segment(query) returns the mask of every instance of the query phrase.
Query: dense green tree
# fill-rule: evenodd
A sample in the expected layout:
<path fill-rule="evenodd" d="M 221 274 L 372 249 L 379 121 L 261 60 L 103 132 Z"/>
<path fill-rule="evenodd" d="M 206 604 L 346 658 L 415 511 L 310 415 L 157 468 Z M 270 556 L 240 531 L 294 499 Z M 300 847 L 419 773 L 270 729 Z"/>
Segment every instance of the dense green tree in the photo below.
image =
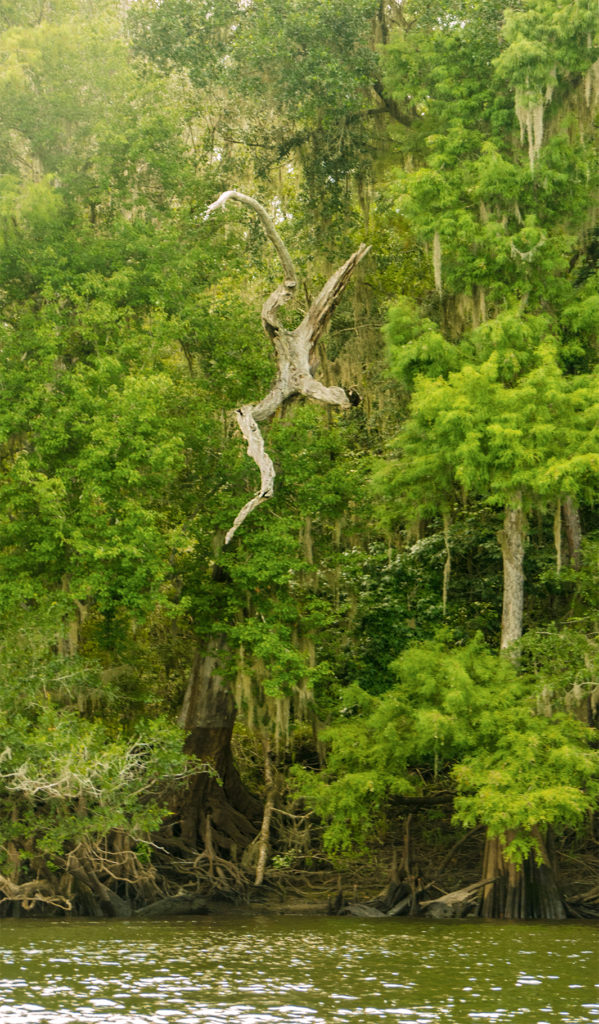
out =
<path fill-rule="evenodd" d="M 572 319 L 584 318 L 594 285 L 576 268 L 587 244 L 597 192 L 592 82 L 596 53 L 597 13 L 593 5 L 550 5 L 532 2 L 518 6 L 463 4 L 460 19 L 441 2 L 405 7 L 414 17 L 409 27 L 398 32 L 388 48 L 388 81 L 399 104 L 416 99 L 415 117 L 402 142 L 409 154 L 397 176 L 396 201 L 430 253 L 434 290 L 418 311 L 404 300 L 390 312 L 387 334 L 392 370 L 411 394 L 410 414 L 393 444 L 395 459 L 380 472 L 380 483 L 405 521 L 444 518 L 446 529 L 460 504 L 483 503 L 503 509 L 503 524 L 498 533 L 503 559 L 503 610 L 500 646 L 507 651 L 520 640 L 524 619 L 524 562 L 531 514 L 555 510 L 553 533 L 561 567 L 562 516 L 576 518 L 576 504 L 596 502 L 596 430 L 592 423 L 597 382 L 595 341 L 578 346 L 571 329 Z M 511 895 L 505 905 L 515 912 Z M 471 61 L 475 39 L 477 60 Z"/>
<path fill-rule="evenodd" d="M 580 566 L 580 508 L 591 530 L 597 494 L 596 373 L 596 325 L 591 326 L 593 302 L 592 228 L 596 198 L 596 140 L 592 110 L 597 17 L 595 7 L 525 3 L 515 11 L 503 4 L 403 3 L 402 18 L 383 55 L 389 89 L 401 115 L 395 133 L 399 169 L 391 177 L 389 192 L 430 260 L 429 290 L 413 301 L 408 295 L 390 308 L 386 335 L 391 372 L 410 404 L 409 414 L 377 470 L 374 489 L 379 519 L 392 537 L 403 524 L 407 534 L 438 547 L 437 578 L 446 623 L 460 642 L 464 625 L 452 609 L 452 536 L 470 522 L 494 520 L 503 562 L 503 622 L 486 615 L 487 636 L 515 657 L 524 625 L 533 625 L 532 606 L 525 617 L 524 563 L 538 614 L 548 580 L 547 554 L 541 569 L 528 541 L 535 518 L 543 522 L 545 551 L 554 544 L 554 580 L 562 574 L 561 618 L 571 610 L 567 595 L 577 571 L 563 579 L 564 561 Z M 563 689 L 552 679 L 551 651 L 536 634 L 523 651 L 535 649 L 536 673 L 556 700 L 550 721 L 538 714 L 539 693 L 532 679 L 495 659 L 498 671 L 511 676 L 498 685 L 503 710 L 493 707 L 498 736 L 476 734 L 484 713 L 471 708 L 465 747 L 448 751 L 458 789 L 455 814 L 468 824 L 483 823 L 488 829 L 484 876 L 501 875 L 501 885 L 484 887 L 483 914 L 563 913 L 548 874 L 537 880 L 530 850 L 548 865 L 545 832 L 583 823 L 593 803 L 596 768 L 586 746 L 589 740 L 563 711 Z M 391 807 L 405 796 L 412 765 L 422 772 L 422 749 L 411 759 L 410 730 L 396 689 L 378 698 L 350 688 L 342 698 L 342 714 L 328 734 L 332 749 L 327 776 L 303 775 L 302 786 L 327 820 L 329 846 L 340 851 L 385 824 Z M 409 695 L 417 707 L 425 701 L 427 644 L 410 649 Z M 573 789 L 560 792 L 557 762 L 580 757 L 581 772 Z M 434 734 L 443 735 L 442 695 L 435 694 Z M 582 633 L 578 657 L 588 664 L 591 639 Z M 468 656 L 483 672 L 483 651 L 468 645 Z M 507 721 L 511 719 L 526 738 L 520 746 Z M 527 767 L 519 762 L 526 746 L 535 753 Z M 572 323 L 588 323 L 588 333 L 572 334 Z M 429 730 L 420 720 L 417 732 L 426 744 Z M 543 615 L 556 615 L 545 594 Z M 472 636 L 474 616 L 466 619 L 466 636 Z M 407 565 L 407 552 L 399 552 L 397 563 Z M 459 646 L 449 659 L 466 656 Z M 586 591 L 591 610 L 598 599 Z M 413 625 L 427 630 L 423 616 Z"/>
<path fill-rule="evenodd" d="M 506 857 L 520 865 L 533 849 L 542 857 L 539 828 L 551 827 L 557 832 L 581 824 L 594 805 L 599 783 L 599 763 L 591 731 L 562 710 L 550 717 L 536 714 L 536 693 L 508 661 L 488 651 L 479 636 L 460 649 L 436 640 L 408 647 L 392 666 L 399 680 L 380 696 L 368 694 L 356 684 L 343 692 L 340 720 L 327 731 L 331 749 L 326 773 L 297 772 L 298 784 L 326 820 L 325 844 L 333 853 L 350 854 L 357 844 L 366 848 L 376 832 L 386 829 L 393 809 L 401 809 L 402 797 L 416 797 L 447 784 L 447 774 L 454 777 L 457 787 L 455 815 L 464 825 L 486 824 L 492 837 L 501 836 Z"/>
<path fill-rule="evenodd" d="M 243 369 L 243 307 L 220 278 L 221 252 L 194 212 L 199 195 L 214 184 L 198 180 L 187 148 L 185 92 L 137 78 L 118 20 L 105 13 L 95 18 L 74 6 L 38 23 L 7 29 L 1 39 L 18 71 L 4 80 L 3 124 L 9 144 L 4 152 L 0 261 L 3 286 L 1 450 L 2 454 L 1 511 L 2 612 L 5 620 L 29 614 L 31 621 L 50 603 L 56 610 L 43 640 L 45 657 L 71 658 L 74 668 L 47 672 L 48 715 L 61 715 L 64 752 L 88 735 L 92 786 L 98 748 L 115 740 L 115 757 L 124 757 L 160 732 L 159 715 L 174 716 L 195 641 L 192 619 L 205 604 L 197 579 L 208 575 L 215 531 L 231 517 L 220 461 L 229 444 L 223 414 L 268 366 L 252 337 L 252 356 Z M 10 779 L 37 734 L 36 716 L 23 721 L 21 742 L 11 741 Z M 132 768 L 129 815 L 156 825 L 166 809 L 164 798 L 149 815 L 135 806 L 136 778 Z M 87 825 L 63 835 L 66 856 L 79 835 L 100 838 L 90 803 Z M 83 697 L 82 709 L 90 722 L 79 725 L 79 701 L 86 688 L 101 695 L 93 706 Z M 170 762 L 185 736 L 165 730 Z M 63 673 L 82 679 L 66 700 L 60 682 Z M 35 872 L 51 852 L 40 837 Z M 231 315 L 235 320 L 235 344 L 223 326 Z M 120 708 L 111 704 L 110 679 L 120 695 Z M 236 243 L 230 238 L 228 261 L 233 273 Z M 74 813 L 69 788 L 61 814 Z M 235 375 L 216 361 L 235 358 Z M 24 786 L 23 800 L 36 800 L 35 794 Z M 29 900 L 30 888 L 10 892 Z M 210 326 L 219 309 L 218 327 Z"/>

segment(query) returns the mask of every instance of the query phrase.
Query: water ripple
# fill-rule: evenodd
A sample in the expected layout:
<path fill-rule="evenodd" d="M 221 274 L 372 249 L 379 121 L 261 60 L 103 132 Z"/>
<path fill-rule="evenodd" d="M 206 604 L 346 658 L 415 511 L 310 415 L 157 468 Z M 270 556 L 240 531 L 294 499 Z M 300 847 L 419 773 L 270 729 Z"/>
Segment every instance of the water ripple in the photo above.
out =
<path fill-rule="evenodd" d="M 162 922 L 23 921 L 2 923 L 0 934 L 0 1024 L 231 1024 L 352 1024 L 357 1021 L 388 1021 L 403 1024 L 599 1024 L 599 928 L 582 925 L 494 925 L 478 922 L 373 921 L 359 922 L 346 919 L 231 916 Z"/>

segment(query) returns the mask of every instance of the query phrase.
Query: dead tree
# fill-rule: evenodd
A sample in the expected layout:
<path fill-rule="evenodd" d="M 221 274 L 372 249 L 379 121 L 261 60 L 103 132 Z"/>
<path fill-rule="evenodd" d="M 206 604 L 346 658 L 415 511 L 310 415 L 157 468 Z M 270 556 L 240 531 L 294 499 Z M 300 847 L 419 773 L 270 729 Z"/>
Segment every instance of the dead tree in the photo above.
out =
<path fill-rule="evenodd" d="M 225 544 L 229 543 L 238 528 L 254 508 L 273 495 L 275 472 L 273 463 L 265 448 L 264 440 L 258 424 L 269 420 L 288 399 L 297 395 L 345 409 L 359 402 L 359 397 L 353 390 L 349 391 L 337 386 L 326 386 L 312 376 L 311 359 L 316 344 L 326 328 L 332 313 L 356 266 L 368 252 L 370 247 L 362 244 L 341 267 L 333 273 L 311 305 L 299 326 L 292 330 L 285 329 L 278 317 L 278 311 L 297 293 L 298 281 L 295 269 L 286 247 L 269 215 L 262 205 L 253 198 L 236 191 L 225 191 L 206 211 L 206 217 L 232 200 L 247 205 L 256 212 L 269 239 L 274 245 L 283 269 L 283 282 L 269 295 L 262 307 L 262 324 L 274 347 L 277 365 L 277 375 L 271 390 L 258 402 L 244 405 L 235 410 L 237 421 L 247 444 L 248 453 L 260 470 L 260 487 L 254 497 L 243 506 L 226 536 Z"/>
<path fill-rule="evenodd" d="M 186 750 L 200 761 L 212 765 L 213 773 L 201 771 L 190 780 L 175 825 L 186 848 L 193 849 L 200 844 L 202 863 L 217 880 L 227 864 L 235 871 L 235 861 L 259 834 L 260 844 L 257 883 L 263 878 L 272 806 L 272 780 L 268 776 L 266 806 L 263 812 L 258 801 L 244 787 L 233 762 L 231 739 L 237 709 L 232 695 L 223 678 L 223 662 L 226 658 L 226 639 L 218 635 L 212 638 L 203 652 L 196 652 L 180 720 L 188 734 Z M 265 301 L 262 310 L 262 324 L 274 347 L 277 371 L 273 386 L 264 398 L 235 410 L 237 421 L 248 446 L 248 453 L 260 470 L 260 489 L 240 511 L 226 537 L 225 543 L 229 542 L 251 511 L 272 495 L 275 473 L 258 424 L 265 422 L 292 396 L 298 395 L 343 408 L 356 404 L 356 395 L 339 387 L 327 387 L 313 378 L 310 363 L 314 348 L 326 327 L 332 312 L 355 267 L 369 250 L 363 245 L 328 280 L 298 327 L 292 331 L 285 328 L 278 319 L 278 312 L 297 292 L 297 276 L 289 254 L 270 216 L 256 200 L 239 192 L 227 190 L 206 210 L 206 217 L 233 199 L 256 211 L 268 238 L 274 245 L 283 270 L 283 281 Z"/>

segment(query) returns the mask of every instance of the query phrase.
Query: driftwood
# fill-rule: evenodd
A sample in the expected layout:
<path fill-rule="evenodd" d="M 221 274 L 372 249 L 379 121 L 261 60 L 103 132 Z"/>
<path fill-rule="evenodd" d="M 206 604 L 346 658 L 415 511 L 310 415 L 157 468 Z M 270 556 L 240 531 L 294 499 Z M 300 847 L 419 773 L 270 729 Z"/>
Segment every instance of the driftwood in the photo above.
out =
<path fill-rule="evenodd" d="M 365 903 L 346 904 L 339 890 L 334 906 L 329 900 L 329 912 L 341 916 L 354 916 L 364 918 L 373 918 L 405 916 L 423 916 L 437 918 L 457 918 L 476 912 L 480 889 L 494 882 L 497 878 L 488 878 L 458 890 L 424 901 L 420 899 L 429 889 L 437 887 L 432 884 L 416 883 L 415 879 L 398 883 L 391 883 L 383 901 L 379 898 Z"/>
<path fill-rule="evenodd" d="M 396 903 L 386 912 L 386 916 L 390 917 L 399 916 L 406 916 L 412 913 L 414 905 L 414 898 L 411 892 L 410 894 L 404 897 Z"/>
<path fill-rule="evenodd" d="M 420 909 L 425 916 L 437 918 L 464 917 L 470 910 L 474 911 L 477 904 L 480 889 L 494 882 L 496 878 L 490 878 L 444 895 L 434 899 L 420 903 Z"/>
<path fill-rule="evenodd" d="M 275 471 L 273 463 L 265 448 L 264 441 L 258 424 L 269 420 L 288 399 L 297 395 L 346 410 L 360 401 L 356 392 L 336 386 L 326 386 L 312 376 L 311 360 L 315 346 L 326 328 L 331 315 L 355 268 L 371 248 L 363 244 L 330 277 L 310 306 L 300 325 L 293 330 L 285 329 L 278 317 L 278 311 L 297 293 L 298 278 L 287 249 L 267 211 L 253 198 L 235 190 L 224 192 L 206 211 L 205 218 L 224 206 L 230 199 L 248 206 L 258 215 L 267 236 L 274 246 L 283 269 L 284 280 L 269 296 L 262 306 L 262 324 L 275 349 L 277 373 L 273 387 L 260 401 L 239 406 L 235 413 L 240 430 L 246 441 L 248 454 L 260 471 L 260 488 L 240 510 L 225 538 L 226 545 L 250 513 L 273 494 Z"/>

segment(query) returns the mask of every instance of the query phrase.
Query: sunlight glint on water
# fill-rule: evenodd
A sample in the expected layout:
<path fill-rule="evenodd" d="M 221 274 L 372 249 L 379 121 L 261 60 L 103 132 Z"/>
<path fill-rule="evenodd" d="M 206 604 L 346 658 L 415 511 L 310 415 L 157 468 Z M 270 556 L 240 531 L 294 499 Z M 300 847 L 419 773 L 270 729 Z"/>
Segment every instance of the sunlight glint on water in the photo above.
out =
<path fill-rule="evenodd" d="M 217 916 L 149 923 L 93 921 L 4 921 L 0 926 L 0 1024 L 226 1024 L 336 1024 L 385 1020 L 413 1024 L 505 1024 L 599 1024 L 599 927 L 581 924 L 498 924 L 474 922 L 373 921 L 327 918 L 254 917 L 241 915 Z"/>

